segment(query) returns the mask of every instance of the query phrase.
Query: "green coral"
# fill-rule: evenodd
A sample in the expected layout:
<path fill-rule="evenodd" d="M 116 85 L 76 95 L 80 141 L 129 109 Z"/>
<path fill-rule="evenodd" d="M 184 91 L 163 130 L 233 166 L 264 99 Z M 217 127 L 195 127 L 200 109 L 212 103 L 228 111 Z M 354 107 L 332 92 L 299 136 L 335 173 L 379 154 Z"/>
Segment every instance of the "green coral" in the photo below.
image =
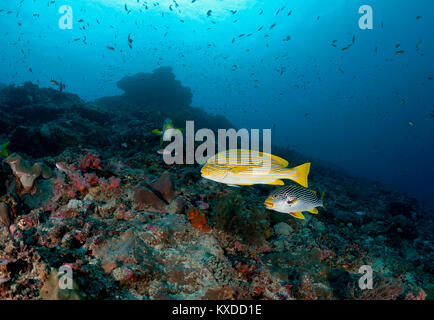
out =
<path fill-rule="evenodd" d="M 4 157 L 8 157 L 9 155 L 7 150 L 7 146 L 11 143 L 9 141 L 0 145 L 0 155 L 2 155 Z"/>

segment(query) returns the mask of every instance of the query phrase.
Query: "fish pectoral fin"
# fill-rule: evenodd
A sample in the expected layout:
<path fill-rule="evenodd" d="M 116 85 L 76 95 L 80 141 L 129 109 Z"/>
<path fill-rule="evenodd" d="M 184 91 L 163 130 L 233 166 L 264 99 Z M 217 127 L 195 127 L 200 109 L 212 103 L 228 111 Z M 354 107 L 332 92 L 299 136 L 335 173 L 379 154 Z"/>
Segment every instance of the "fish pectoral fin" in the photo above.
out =
<path fill-rule="evenodd" d="M 270 185 L 284 185 L 284 182 L 282 180 L 278 179 L 279 180 L 275 180 L 266 184 Z"/>
<path fill-rule="evenodd" d="M 153 133 L 157 135 L 162 135 L 162 134 L 161 130 L 157 129 L 153 129 L 155 130 L 152 130 L 152 134 Z"/>
<path fill-rule="evenodd" d="M 314 208 L 310 210 L 307 212 L 314 214 L 318 214 L 318 209 L 316 208 Z"/>
<path fill-rule="evenodd" d="M 229 171 L 234 174 L 242 172 L 247 171 L 249 167 L 247 166 L 238 166 L 240 167 L 235 167 L 230 169 Z"/>
<path fill-rule="evenodd" d="M 290 212 L 289 214 L 298 219 L 305 219 L 304 215 L 300 212 Z"/>

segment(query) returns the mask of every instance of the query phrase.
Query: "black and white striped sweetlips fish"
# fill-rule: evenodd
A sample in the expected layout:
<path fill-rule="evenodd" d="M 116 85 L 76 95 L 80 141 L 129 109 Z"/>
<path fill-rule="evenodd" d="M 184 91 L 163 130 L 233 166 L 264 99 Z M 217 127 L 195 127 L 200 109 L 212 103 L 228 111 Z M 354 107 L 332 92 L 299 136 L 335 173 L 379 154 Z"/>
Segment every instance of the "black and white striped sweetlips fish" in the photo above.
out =
<path fill-rule="evenodd" d="M 275 191 L 264 201 L 267 209 L 289 214 L 294 217 L 299 219 L 303 219 L 305 218 L 302 212 L 306 211 L 314 214 L 318 214 L 318 210 L 317 207 L 324 207 L 323 202 L 324 192 L 319 198 L 317 192 L 306 188 L 294 185 L 291 185 L 280 188 Z"/>
<path fill-rule="evenodd" d="M 283 179 L 289 179 L 294 181 L 303 186 L 308 187 L 308 176 L 310 168 L 310 163 L 306 163 L 293 168 L 287 168 L 289 162 L 279 157 L 270 154 L 252 150 L 240 149 L 233 149 L 221 152 L 208 159 L 204 166 L 202 167 L 201 172 L 202 177 L 221 183 L 224 183 L 233 186 L 252 185 L 257 184 L 280 185 L 284 185 Z"/>

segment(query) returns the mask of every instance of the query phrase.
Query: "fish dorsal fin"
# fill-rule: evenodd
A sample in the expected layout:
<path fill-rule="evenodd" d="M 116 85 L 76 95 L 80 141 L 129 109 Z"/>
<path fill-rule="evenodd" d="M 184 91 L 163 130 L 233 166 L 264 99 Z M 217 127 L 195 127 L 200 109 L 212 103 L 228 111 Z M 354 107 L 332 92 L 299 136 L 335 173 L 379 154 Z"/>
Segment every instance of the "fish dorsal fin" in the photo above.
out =
<path fill-rule="evenodd" d="M 305 219 L 304 215 L 300 212 L 293 212 L 289 213 L 289 214 L 298 219 Z"/>
<path fill-rule="evenodd" d="M 265 153 L 260 152 L 262 156 L 266 156 L 271 157 L 271 160 L 274 161 L 278 162 L 282 167 L 287 167 L 289 165 L 288 161 L 284 159 L 277 156 L 271 154 Z"/>
<path fill-rule="evenodd" d="M 275 180 L 266 184 L 270 185 L 284 185 L 284 182 L 282 180 L 278 179 L 279 180 Z"/>
<path fill-rule="evenodd" d="M 236 155 L 238 159 L 248 159 L 249 155 L 252 160 L 257 160 L 258 164 L 261 158 L 264 163 L 268 163 L 273 162 L 277 163 L 283 167 L 287 167 L 289 162 L 284 159 L 270 154 L 261 152 L 253 150 L 241 149 L 230 149 L 216 154 L 208 159 L 206 163 L 215 163 L 222 160 L 227 158 L 225 157 Z M 223 164 L 227 162 L 223 160 Z"/>
<path fill-rule="evenodd" d="M 318 214 L 318 209 L 316 208 L 314 208 L 310 210 L 307 212 L 314 214 Z"/>

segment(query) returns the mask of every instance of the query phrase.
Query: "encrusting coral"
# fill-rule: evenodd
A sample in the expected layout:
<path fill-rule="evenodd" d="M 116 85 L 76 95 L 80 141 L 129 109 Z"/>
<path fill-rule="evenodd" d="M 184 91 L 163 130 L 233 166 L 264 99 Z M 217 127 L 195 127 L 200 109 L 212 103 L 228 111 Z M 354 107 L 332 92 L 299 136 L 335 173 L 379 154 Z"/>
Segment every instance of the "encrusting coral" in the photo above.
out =
<path fill-rule="evenodd" d="M 51 169 L 44 164 L 40 162 L 38 162 L 30 166 L 30 164 L 18 154 L 14 153 L 8 157 L 4 160 L 11 168 L 20 185 L 24 188 L 23 192 L 18 193 L 26 193 L 31 191 L 34 185 L 36 179 L 41 176 L 45 179 L 51 178 L 52 174 Z"/>

